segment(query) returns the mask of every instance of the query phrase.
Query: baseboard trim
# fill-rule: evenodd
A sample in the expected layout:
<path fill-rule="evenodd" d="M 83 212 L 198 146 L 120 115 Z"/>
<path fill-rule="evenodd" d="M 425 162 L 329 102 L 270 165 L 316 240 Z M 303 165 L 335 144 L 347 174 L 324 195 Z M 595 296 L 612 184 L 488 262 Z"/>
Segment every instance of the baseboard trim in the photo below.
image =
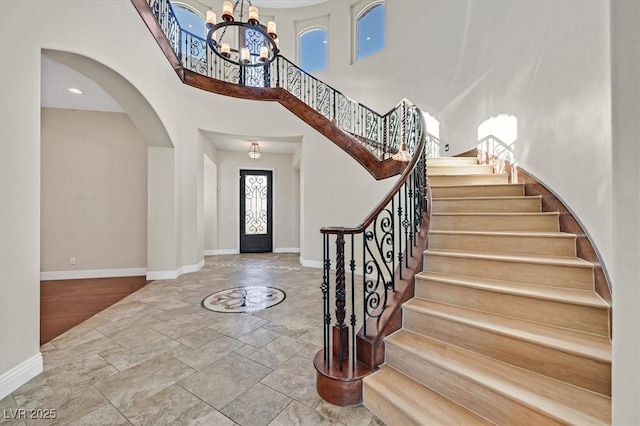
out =
<path fill-rule="evenodd" d="M 163 271 L 148 271 L 146 275 L 147 280 L 166 280 L 175 279 L 179 277 L 185 273 L 190 273 L 198 271 L 205 266 L 205 262 L 203 258 L 199 263 L 192 265 L 186 265 L 179 268 L 175 270 Z"/>
<path fill-rule="evenodd" d="M 316 268 L 323 268 L 323 262 L 321 261 L 311 260 L 307 260 L 300 256 L 300 263 L 303 267 Z"/>
<path fill-rule="evenodd" d="M 194 265 L 186 265 L 182 267 L 182 273 L 191 273 L 196 272 L 203 268 L 205 264 L 205 262 L 203 258 L 201 261 Z"/>
<path fill-rule="evenodd" d="M 140 276 L 147 275 L 147 268 L 120 268 L 118 269 L 105 269 L 83 270 L 59 271 L 45 271 L 40 273 L 40 280 L 43 281 L 57 280 L 80 279 L 106 278 L 117 277 Z"/>
<path fill-rule="evenodd" d="M 21 363 L 15 367 L 0 375 L 0 400 L 4 398 L 39 374 L 43 372 L 43 360 L 42 355 L 40 352 Z"/>
<path fill-rule="evenodd" d="M 239 254 L 239 250 L 235 249 L 217 249 L 215 250 L 205 250 L 204 253 L 205 256 L 226 255 L 228 255 Z"/>
<path fill-rule="evenodd" d="M 301 252 L 300 248 L 276 248 L 272 251 L 275 253 L 299 253 Z"/>

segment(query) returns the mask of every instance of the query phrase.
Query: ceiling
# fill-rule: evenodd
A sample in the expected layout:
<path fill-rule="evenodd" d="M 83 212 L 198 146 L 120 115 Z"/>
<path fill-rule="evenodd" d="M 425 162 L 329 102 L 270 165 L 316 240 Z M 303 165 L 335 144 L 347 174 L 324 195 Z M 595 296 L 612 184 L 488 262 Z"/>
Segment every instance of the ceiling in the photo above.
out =
<path fill-rule="evenodd" d="M 211 142 L 213 146 L 219 150 L 245 152 L 248 152 L 250 146 L 253 141 L 258 142 L 261 152 L 288 154 L 293 153 L 300 142 L 301 138 L 296 136 L 280 137 L 264 137 L 252 135 L 233 135 L 201 130 L 204 137 Z"/>
<path fill-rule="evenodd" d="M 41 55 L 41 106 L 45 107 L 110 112 L 124 112 L 118 103 L 101 88 L 97 83 L 66 65 L 45 55 Z M 69 92 L 69 88 L 80 89 L 83 93 L 79 95 Z"/>

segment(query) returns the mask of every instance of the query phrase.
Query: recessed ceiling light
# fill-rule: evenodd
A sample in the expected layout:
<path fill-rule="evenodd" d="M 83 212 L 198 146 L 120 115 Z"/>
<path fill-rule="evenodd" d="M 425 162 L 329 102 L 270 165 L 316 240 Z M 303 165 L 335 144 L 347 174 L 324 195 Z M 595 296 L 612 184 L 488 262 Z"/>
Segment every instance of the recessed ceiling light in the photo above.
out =
<path fill-rule="evenodd" d="M 324 39 L 323 44 L 327 44 L 327 40 L 325 40 Z"/>
<path fill-rule="evenodd" d="M 370 35 L 369 37 L 368 35 L 366 38 L 367 41 L 370 41 L 371 39 Z"/>
<path fill-rule="evenodd" d="M 74 88 L 69 88 L 68 91 L 74 94 L 79 95 L 83 94 L 83 93 L 80 89 Z"/>

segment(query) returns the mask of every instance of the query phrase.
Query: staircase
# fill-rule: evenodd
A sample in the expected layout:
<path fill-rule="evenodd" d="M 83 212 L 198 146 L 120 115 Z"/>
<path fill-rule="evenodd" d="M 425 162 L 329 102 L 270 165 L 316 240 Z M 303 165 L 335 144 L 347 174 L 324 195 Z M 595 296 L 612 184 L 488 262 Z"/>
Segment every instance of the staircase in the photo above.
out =
<path fill-rule="evenodd" d="M 523 184 L 509 184 L 507 174 L 494 174 L 491 166 L 479 165 L 474 157 L 428 159 L 428 176 L 432 197 L 432 211 L 428 248 L 424 253 L 424 270 L 416 276 L 415 297 L 403 305 L 403 328 L 385 339 L 386 359 L 380 370 L 364 379 L 364 404 L 388 425 L 549 424 L 611 424 L 611 352 L 609 306 L 594 291 L 594 274 L 592 264 L 576 257 L 576 236 L 559 232 L 559 214 L 542 212 L 540 197 L 526 197 Z"/>

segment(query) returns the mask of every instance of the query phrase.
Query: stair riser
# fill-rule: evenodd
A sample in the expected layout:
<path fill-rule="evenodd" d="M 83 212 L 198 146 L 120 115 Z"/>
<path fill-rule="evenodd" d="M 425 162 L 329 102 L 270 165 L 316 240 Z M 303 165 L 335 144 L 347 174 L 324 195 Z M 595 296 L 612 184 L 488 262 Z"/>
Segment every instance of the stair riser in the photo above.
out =
<path fill-rule="evenodd" d="M 606 395 L 611 395 L 611 365 L 577 355 L 563 352 L 555 349 L 526 341 L 511 336 L 500 334 L 466 324 L 459 323 L 422 312 L 418 312 L 404 309 L 404 328 L 481 354 L 556 379 L 563 381 Z"/>
<path fill-rule="evenodd" d="M 414 425 L 418 426 L 420 423 L 411 418 L 403 411 L 399 409 L 393 404 L 382 394 L 370 386 L 364 380 L 363 389 L 363 404 L 387 425 L 400 424 L 409 426 Z"/>
<path fill-rule="evenodd" d="M 478 231 L 504 231 L 559 232 L 558 215 L 533 215 L 524 217 L 516 216 L 502 216 L 480 215 L 465 216 L 447 215 L 436 215 L 434 214 L 431 219 L 430 226 L 432 230 Z"/>
<path fill-rule="evenodd" d="M 587 290 L 593 290 L 593 269 L 559 265 L 518 262 L 510 262 L 488 259 L 477 259 L 449 256 L 433 255 L 426 251 L 424 257 L 424 271 L 484 278 L 533 284 Z"/>
<path fill-rule="evenodd" d="M 427 158 L 427 167 L 440 166 L 445 166 L 468 165 L 477 165 L 478 163 L 476 157 L 440 157 L 436 158 Z"/>
<path fill-rule="evenodd" d="M 524 196 L 524 185 L 520 184 L 509 184 L 505 185 L 470 186 L 431 187 L 431 192 L 432 198 L 472 197 Z"/>
<path fill-rule="evenodd" d="M 540 198 L 523 198 L 519 199 L 481 199 L 477 200 L 473 199 L 455 200 L 433 200 L 432 209 L 432 213 L 530 213 L 541 212 L 541 203 Z"/>
<path fill-rule="evenodd" d="M 466 251 L 473 252 L 495 253 L 529 255 L 544 256 L 556 256 L 575 257 L 575 238 L 569 238 L 497 235 L 468 235 L 444 234 L 430 233 L 429 238 L 429 247 L 433 249 Z"/>
<path fill-rule="evenodd" d="M 482 165 L 477 164 L 473 165 L 454 165 L 432 166 L 427 168 L 427 173 L 430 175 L 457 175 L 480 174 L 493 174 L 493 166 L 489 165 Z"/>
<path fill-rule="evenodd" d="M 497 424 L 512 424 L 516 418 L 519 424 L 544 425 L 552 425 L 561 424 L 545 416 L 541 413 L 533 410 L 502 394 L 487 388 L 476 382 L 440 366 L 428 362 L 402 350 L 388 343 L 386 349 L 386 363 L 455 402 Z"/>
<path fill-rule="evenodd" d="M 511 317 L 543 324 L 575 330 L 605 336 L 609 336 L 608 315 L 607 310 L 593 307 L 543 300 L 531 297 L 502 293 L 488 290 L 456 285 L 423 278 L 417 275 L 416 280 L 415 296 L 421 298 L 433 301 Z"/>
<path fill-rule="evenodd" d="M 508 176 L 505 174 L 486 174 L 482 175 L 474 175 L 470 176 L 460 175 L 429 175 L 428 180 L 430 185 L 444 186 L 472 185 L 495 184 L 504 184 L 508 183 Z"/>

